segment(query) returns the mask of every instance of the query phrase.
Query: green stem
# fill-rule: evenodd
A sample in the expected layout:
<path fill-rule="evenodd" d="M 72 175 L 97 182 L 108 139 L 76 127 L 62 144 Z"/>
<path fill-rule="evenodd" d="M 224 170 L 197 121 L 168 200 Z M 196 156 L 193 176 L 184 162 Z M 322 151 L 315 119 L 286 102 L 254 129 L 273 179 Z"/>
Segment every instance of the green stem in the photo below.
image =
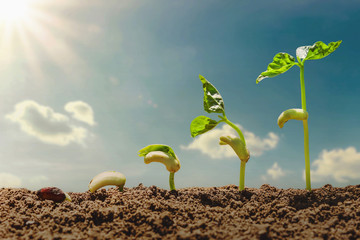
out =
<path fill-rule="evenodd" d="M 170 191 L 173 190 L 177 190 L 175 188 L 174 179 L 174 175 L 175 173 L 174 172 L 170 172 L 169 179 Z"/>
<path fill-rule="evenodd" d="M 307 110 L 306 105 L 306 96 L 305 89 L 304 72 L 304 65 L 302 64 L 300 64 L 300 76 L 301 92 L 301 98 L 302 108 L 305 112 Z"/>
<path fill-rule="evenodd" d="M 118 189 L 120 192 L 123 192 L 123 187 L 125 186 L 121 185 L 123 186 L 119 186 Z"/>
<path fill-rule="evenodd" d="M 246 162 L 244 161 L 239 161 L 241 162 L 240 169 L 240 174 L 239 187 L 239 191 L 240 191 L 244 190 L 245 184 L 244 186 L 245 180 L 245 172 Z"/>
<path fill-rule="evenodd" d="M 246 147 L 246 142 L 244 137 L 240 129 L 234 124 L 229 120 L 228 120 L 226 116 L 220 117 L 222 116 L 218 116 L 222 119 L 222 121 L 226 123 L 234 129 L 238 134 L 241 140 L 244 144 L 245 149 Z M 245 171 L 246 163 L 245 161 L 241 161 L 241 158 L 240 160 L 241 164 L 240 169 L 239 189 L 239 191 L 240 191 L 244 190 L 245 176 Z"/>
<path fill-rule="evenodd" d="M 311 186 L 310 169 L 310 165 L 309 148 L 309 143 L 308 126 L 308 122 L 307 120 L 303 120 L 304 136 L 304 146 L 305 164 L 306 184 L 306 189 L 309 191 L 311 191 Z"/>
<path fill-rule="evenodd" d="M 309 147 L 309 141 L 308 126 L 308 122 L 307 120 L 303 120 L 304 136 L 304 148 L 305 164 L 306 184 L 306 189 L 311 192 L 311 185 L 310 170 L 310 166 Z M 301 91 L 301 95 L 302 109 L 307 112 L 306 105 L 306 97 L 305 90 L 304 71 L 304 67 L 303 63 L 299 63 L 300 71 L 300 77 Z"/>
<path fill-rule="evenodd" d="M 234 124 L 225 117 L 227 116 L 222 117 L 222 118 L 224 121 L 226 123 L 234 129 L 238 134 L 241 140 L 244 144 L 245 148 L 246 146 L 246 144 L 245 139 L 240 129 Z"/>

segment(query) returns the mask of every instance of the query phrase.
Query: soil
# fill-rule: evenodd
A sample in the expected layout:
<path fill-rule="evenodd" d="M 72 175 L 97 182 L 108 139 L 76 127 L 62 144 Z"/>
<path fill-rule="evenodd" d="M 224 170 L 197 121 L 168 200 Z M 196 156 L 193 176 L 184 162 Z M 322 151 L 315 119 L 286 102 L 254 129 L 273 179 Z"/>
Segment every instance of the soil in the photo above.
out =
<path fill-rule="evenodd" d="M 200 188 L 186 188 L 175 191 L 164 190 L 155 186 L 146 187 L 141 184 L 133 188 L 125 188 L 123 192 L 119 192 L 116 188 L 102 189 L 95 192 L 70 193 L 73 202 L 56 203 L 50 200 L 40 200 L 35 191 L 23 189 L 0 188 L 0 239 L 7 239 L 336 239 L 360 239 L 360 185 L 337 188 L 327 185 L 309 192 L 305 190 L 295 189 L 280 189 L 263 184 L 259 189 L 253 188 L 247 188 L 240 193 L 236 185 L 229 185 L 222 187 Z"/>

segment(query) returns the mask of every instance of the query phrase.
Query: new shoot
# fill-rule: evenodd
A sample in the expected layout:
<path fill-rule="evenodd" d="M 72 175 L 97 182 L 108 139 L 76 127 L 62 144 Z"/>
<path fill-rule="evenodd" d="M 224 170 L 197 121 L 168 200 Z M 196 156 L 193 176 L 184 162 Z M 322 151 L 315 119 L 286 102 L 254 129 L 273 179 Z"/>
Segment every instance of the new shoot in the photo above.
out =
<path fill-rule="evenodd" d="M 191 136 L 194 137 L 207 132 L 216 127 L 219 123 L 224 122 L 230 126 L 238 133 L 239 137 L 231 136 L 221 136 L 219 144 L 222 145 L 227 145 L 231 146 L 234 151 L 241 161 L 240 170 L 239 191 L 244 190 L 245 184 L 245 168 L 246 164 L 250 157 L 249 151 L 246 147 L 246 142 L 242 132 L 239 128 L 226 117 L 224 106 L 224 102 L 219 92 L 210 82 L 206 80 L 203 76 L 199 75 L 199 77 L 203 85 L 204 95 L 203 104 L 204 102 L 204 110 L 209 113 L 218 113 L 223 114 L 217 116 L 221 119 L 217 121 L 205 116 L 198 116 L 191 122 L 190 129 Z"/>
<path fill-rule="evenodd" d="M 165 165 L 167 170 L 170 172 L 169 179 L 170 190 L 176 190 L 174 182 L 174 175 L 180 168 L 181 167 L 180 162 L 178 158 L 172 149 L 172 148 L 166 145 L 156 144 L 152 145 L 150 145 L 140 150 L 138 154 L 140 157 L 144 157 L 144 164 L 148 164 L 152 162 L 157 162 L 161 163 Z"/>
<path fill-rule="evenodd" d="M 291 109 L 287 110 L 280 114 L 278 120 L 278 124 L 281 129 L 287 121 L 291 119 L 297 120 L 301 120 L 303 122 L 304 134 L 304 146 L 305 164 L 306 186 L 307 190 L 311 191 L 310 167 L 309 146 L 308 123 L 308 114 L 306 104 L 306 100 L 304 76 L 304 62 L 307 60 L 314 60 L 323 58 L 335 51 L 340 45 L 342 41 L 341 40 L 336 42 L 331 42 L 327 45 L 321 41 L 317 42 L 311 46 L 304 46 L 297 48 L 296 53 L 297 59 L 296 63 L 294 57 L 286 53 L 277 53 L 273 59 L 273 62 L 269 64 L 267 70 L 261 73 L 256 80 L 256 83 L 258 83 L 264 79 L 274 77 L 285 72 L 295 65 L 300 68 L 300 77 L 301 97 L 302 109 Z"/>

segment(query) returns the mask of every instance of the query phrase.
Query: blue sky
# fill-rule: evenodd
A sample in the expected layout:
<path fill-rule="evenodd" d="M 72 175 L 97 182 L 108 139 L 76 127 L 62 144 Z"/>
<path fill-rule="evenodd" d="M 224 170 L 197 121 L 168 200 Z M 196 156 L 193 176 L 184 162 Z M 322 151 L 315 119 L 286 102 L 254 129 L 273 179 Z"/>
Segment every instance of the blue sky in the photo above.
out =
<path fill-rule="evenodd" d="M 294 67 L 284 74 L 255 83 L 257 76 L 264 71 L 276 53 L 286 52 L 294 56 L 297 47 L 321 41 L 325 43 L 342 40 L 341 46 L 325 59 L 305 62 L 305 78 L 310 137 L 310 154 L 313 189 L 329 182 L 337 187 L 360 183 L 359 109 L 360 95 L 359 43 L 360 1 L 354 1 L 230 1 L 122 1 L 18 0 L 27 6 L 21 14 L 13 7 L 14 14 L 0 16 L 0 122 L 0 187 L 24 187 L 35 190 L 47 186 L 57 186 L 66 191 L 86 191 L 89 181 L 98 173 L 108 170 L 121 171 L 127 178 L 126 187 L 132 187 L 142 183 L 147 186 L 154 185 L 168 189 L 168 173 L 163 165 L 156 163 L 145 165 L 142 158 L 137 156 L 138 150 L 150 144 L 160 143 L 170 145 L 181 160 L 181 168 L 175 175 L 176 188 L 199 186 L 219 186 L 239 183 L 240 160 L 231 152 L 230 146 L 218 146 L 218 136 L 232 132 L 226 126 L 220 125 L 210 132 L 192 139 L 189 130 L 192 119 L 201 114 L 217 119 L 216 114 L 207 114 L 203 109 L 203 91 L 198 75 L 202 75 L 217 87 L 224 99 L 226 114 L 229 119 L 242 127 L 252 156 L 246 166 L 245 186 L 258 187 L 265 183 L 282 188 L 305 188 L 302 123 L 298 121 L 289 121 L 282 130 L 276 124 L 279 113 L 290 108 L 301 108 L 299 69 Z"/>

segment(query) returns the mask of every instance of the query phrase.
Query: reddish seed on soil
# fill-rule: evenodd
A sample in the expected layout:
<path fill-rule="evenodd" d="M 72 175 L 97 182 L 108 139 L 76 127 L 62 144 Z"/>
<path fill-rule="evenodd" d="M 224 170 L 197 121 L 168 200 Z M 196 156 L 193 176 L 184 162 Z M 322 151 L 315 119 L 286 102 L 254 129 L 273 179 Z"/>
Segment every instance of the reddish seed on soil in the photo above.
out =
<path fill-rule="evenodd" d="M 47 188 L 43 188 L 37 191 L 37 196 L 42 199 L 45 200 L 51 200 L 58 203 L 61 202 L 62 202 L 66 199 L 66 195 L 65 194 L 62 190 L 56 187 L 45 187 Z"/>

